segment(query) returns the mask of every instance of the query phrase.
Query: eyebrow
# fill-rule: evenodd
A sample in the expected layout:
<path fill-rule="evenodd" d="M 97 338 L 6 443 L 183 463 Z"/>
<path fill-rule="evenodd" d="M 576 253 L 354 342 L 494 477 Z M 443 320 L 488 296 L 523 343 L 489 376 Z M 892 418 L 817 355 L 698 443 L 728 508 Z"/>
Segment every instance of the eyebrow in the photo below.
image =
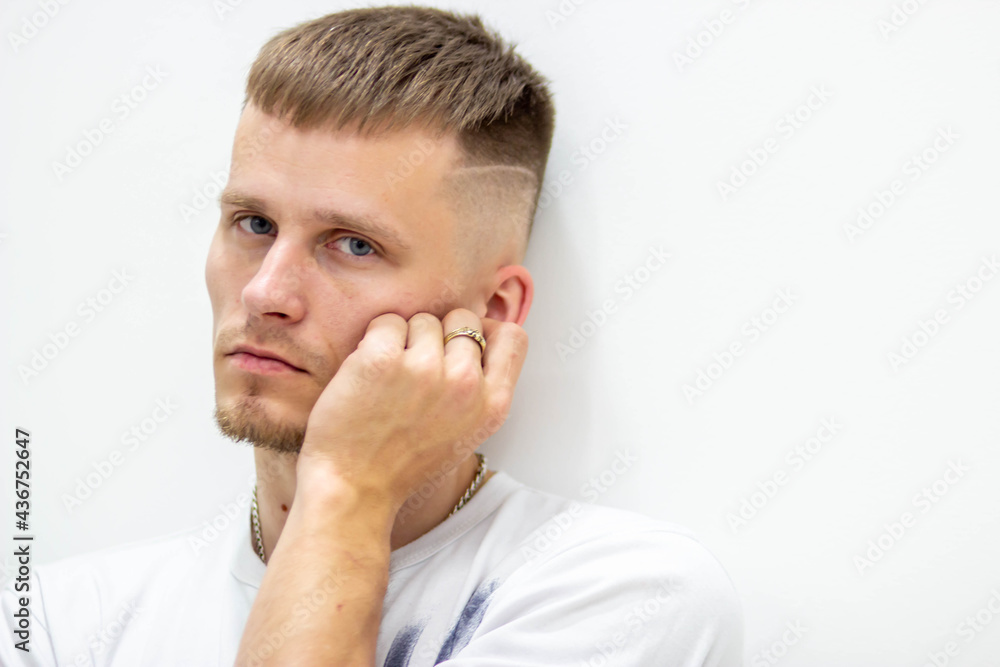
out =
<path fill-rule="evenodd" d="M 404 241 L 396 231 L 388 227 L 378 220 L 369 216 L 361 215 L 351 215 L 332 210 L 316 209 L 313 213 L 312 218 L 327 225 L 348 228 L 378 238 L 386 239 L 399 248 L 407 251 L 411 250 L 410 245 Z M 263 199 L 244 193 L 226 190 L 219 197 L 220 204 L 241 208 L 247 208 L 267 213 L 268 208 L 266 203 Z"/>

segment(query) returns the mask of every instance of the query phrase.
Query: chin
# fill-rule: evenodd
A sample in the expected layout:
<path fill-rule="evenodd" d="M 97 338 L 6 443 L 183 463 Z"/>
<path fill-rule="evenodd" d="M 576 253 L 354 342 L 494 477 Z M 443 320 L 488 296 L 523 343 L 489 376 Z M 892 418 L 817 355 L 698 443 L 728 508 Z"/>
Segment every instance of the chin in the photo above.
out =
<path fill-rule="evenodd" d="M 246 442 L 256 447 L 284 453 L 297 454 L 301 449 L 305 433 L 305 422 L 288 418 L 282 419 L 272 414 L 273 408 L 268 400 L 256 395 L 243 394 L 227 400 L 217 396 L 215 415 L 215 421 L 223 435 L 237 442 Z"/>

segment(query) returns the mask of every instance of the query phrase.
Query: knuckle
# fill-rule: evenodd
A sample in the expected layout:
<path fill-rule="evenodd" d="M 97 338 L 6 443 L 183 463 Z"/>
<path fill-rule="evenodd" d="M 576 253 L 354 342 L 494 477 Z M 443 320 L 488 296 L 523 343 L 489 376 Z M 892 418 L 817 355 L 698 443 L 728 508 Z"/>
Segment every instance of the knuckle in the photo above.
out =
<path fill-rule="evenodd" d="M 418 312 L 411 316 L 409 320 L 410 326 L 416 325 L 423 326 L 431 325 L 437 322 L 437 318 L 429 312 Z"/>
<path fill-rule="evenodd" d="M 436 354 L 432 352 L 425 352 L 415 353 L 411 351 L 406 354 L 405 361 L 406 365 L 412 372 L 423 376 L 436 375 L 440 373 L 441 364 Z"/>
<path fill-rule="evenodd" d="M 471 395 L 478 390 L 480 383 L 480 374 L 479 369 L 472 363 L 464 360 L 451 366 L 448 378 L 449 384 L 454 387 L 455 392 L 464 397 Z"/>
<path fill-rule="evenodd" d="M 358 377 L 367 380 L 371 380 L 377 378 L 384 369 L 384 364 L 379 363 L 380 358 L 371 356 L 359 357 L 356 362 L 357 366 L 357 373 Z"/>
<path fill-rule="evenodd" d="M 376 345 L 372 344 L 366 346 L 359 358 L 359 362 L 367 368 L 382 369 L 398 360 L 403 352 L 403 348 L 401 344 L 384 341 Z"/>
<path fill-rule="evenodd" d="M 375 317 L 369 322 L 368 329 L 369 330 L 376 326 L 390 326 L 401 323 L 405 325 L 406 321 L 404 318 L 396 313 L 390 312 L 383 313 Z"/>
<path fill-rule="evenodd" d="M 512 393 L 506 390 L 499 390 L 487 401 L 486 410 L 487 419 L 491 422 L 496 422 L 498 426 L 506 420 L 510 410 L 512 399 Z"/>
<path fill-rule="evenodd" d="M 528 335 L 524 328 L 513 322 L 505 322 L 500 325 L 499 329 L 503 336 L 509 337 L 520 352 L 528 347 L 529 339 Z"/>
<path fill-rule="evenodd" d="M 380 351 L 382 357 L 391 361 L 397 361 L 403 356 L 405 349 L 403 344 L 398 342 L 387 342 L 381 346 Z"/>

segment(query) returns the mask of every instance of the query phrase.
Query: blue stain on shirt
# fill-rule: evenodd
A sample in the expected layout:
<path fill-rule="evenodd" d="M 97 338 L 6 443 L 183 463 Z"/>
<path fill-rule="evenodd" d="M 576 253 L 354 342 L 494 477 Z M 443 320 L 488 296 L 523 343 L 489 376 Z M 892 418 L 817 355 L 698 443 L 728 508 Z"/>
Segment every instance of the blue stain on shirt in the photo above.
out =
<path fill-rule="evenodd" d="M 496 579 L 483 583 L 473 592 L 448 635 L 433 665 L 438 665 L 466 646 L 481 622 L 494 592 L 500 583 Z M 425 627 L 424 621 L 406 626 L 398 632 L 389 649 L 383 667 L 408 667 L 414 649 Z"/>
<path fill-rule="evenodd" d="M 409 663 L 411 655 L 424 628 L 423 624 L 411 624 L 406 626 L 398 632 L 389 649 L 384 663 L 384 667 L 407 667 Z"/>
<path fill-rule="evenodd" d="M 459 651 L 465 647 L 480 624 L 494 592 L 498 585 L 499 581 L 495 579 L 483 583 L 473 592 L 441 649 L 434 664 L 436 665 L 450 658 L 455 652 Z"/>

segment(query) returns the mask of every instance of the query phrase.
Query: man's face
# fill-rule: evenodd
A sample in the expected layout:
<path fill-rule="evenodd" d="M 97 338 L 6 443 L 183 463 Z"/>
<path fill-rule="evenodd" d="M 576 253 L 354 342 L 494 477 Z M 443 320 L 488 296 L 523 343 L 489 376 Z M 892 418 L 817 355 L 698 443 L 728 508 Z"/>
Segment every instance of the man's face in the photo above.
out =
<path fill-rule="evenodd" d="M 482 315 L 486 309 L 464 301 L 471 292 L 457 262 L 456 221 L 442 188 L 459 155 L 457 142 L 450 134 L 441 140 L 414 128 L 369 138 L 329 129 L 299 130 L 278 121 L 248 104 L 237 127 L 229 182 L 221 198 L 221 220 L 211 244 L 206 267 L 206 280 L 214 315 L 214 371 L 216 383 L 216 419 L 226 436 L 289 453 L 300 449 L 311 407 L 346 357 L 356 348 L 372 318 L 393 311 L 406 319 L 424 310 L 441 318 L 456 306 L 467 307 Z M 234 351 L 239 346 L 248 346 L 260 354 L 282 357 L 288 364 Z"/>

